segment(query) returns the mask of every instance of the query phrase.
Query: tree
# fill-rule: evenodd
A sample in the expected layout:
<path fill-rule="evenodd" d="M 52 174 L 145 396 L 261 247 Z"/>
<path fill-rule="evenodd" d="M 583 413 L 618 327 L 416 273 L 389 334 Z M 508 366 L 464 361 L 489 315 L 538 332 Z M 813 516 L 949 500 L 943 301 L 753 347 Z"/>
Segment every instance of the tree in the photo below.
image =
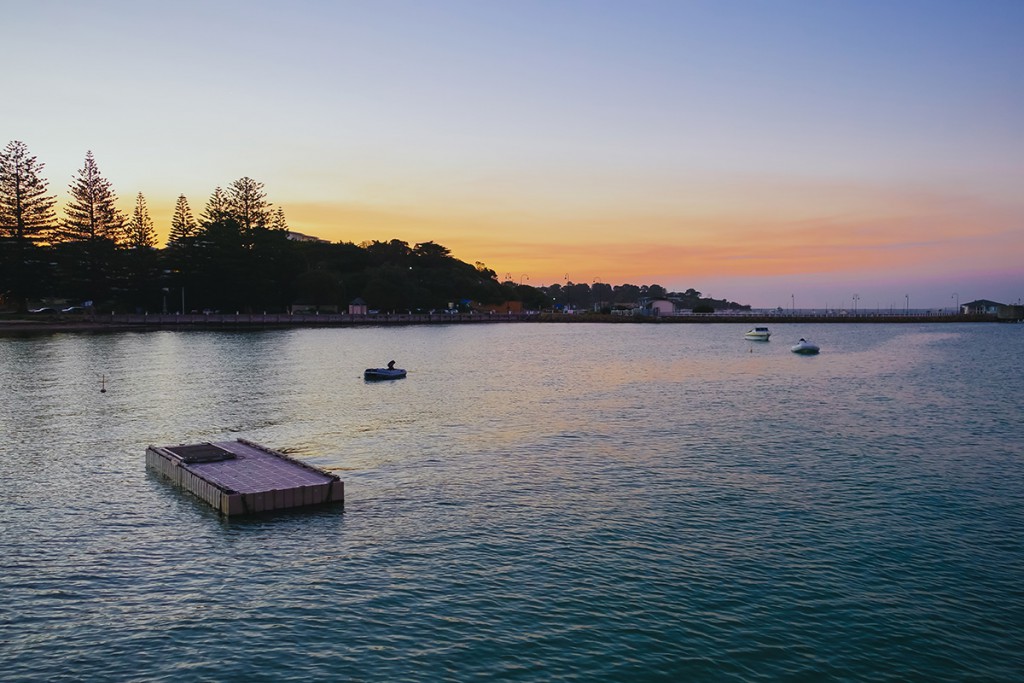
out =
<path fill-rule="evenodd" d="M 613 288 L 614 294 L 614 303 L 628 304 L 638 302 L 641 296 L 641 287 L 629 283 L 618 285 Z"/>
<path fill-rule="evenodd" d="M 496 272 L 493 270 L 488 268 L 485 263 L 480 261 L 475 261 L 474 266 L 481 277 L 488 279 L 496 279 Z"/>
<path fill-rule="evenodd" d="M 295 303 L 312 305 L 318 309 L 325 305 L 333 305 L 342 306 L 345 293 L 345 289 L 338 274 L 331 271 L 318 269 L 304 272 L 298 275 L 293 283 Z"/>
<path fill-rule="evenodd" d="M 125 216 L 116 207 L 117 198 L 110 181 L 102 176 L 91 151 L 87 151 L 83 168 L 78 171 L 78 175 L 69 187 L 71 201 L 65 209 L 66 218 L 58 233 L 59 241 L 67 242 L 86 241 L 101 239 L 109 240 L 115 244 L 121 244 L 124 239 Z"/>
<path fill-rule="evenodd" d="M 186 197 L 183 194 L 178 197 L 172 219 L 170 232 L 168 242 L 168 246 L 180 246 L 197 234 L 198 226 L 192 214 Z"/>
<path fill-rule="evenodd" d="M 137 196 L 136 205 L 126 230 L 126 243 L 128 247 L 133 249 L 146 248 L 154 248 L 156 244 L 156 236 L 153 222 L 149 214 L 144 196 L 140 191 Z"/>
<path fill-rule="evenodd" d="M 387 264 L 371 270 L 365 289 L 363 289 L 362 296 L 372 308 L 388 312 L 393 312 L 414 307 L 409 296 L 413 286 L 408 274 L 408 270 L 392 264 Z"/>
<path fill-rule="evenodd" d="M 11 141 L 0 154 L 0 237 L 35 245 L 45 241 L 55 222 L 54 205 L 57 197 L 48 194 L 48 181 L 41 175 L 44 165 L 28 154 L 27 146 L 21 141 Z"/>
<path fill-rule="evenodd" d="M 247 295 L 248 279 L 251 275 L 250 259 L 242 239 L 237 221 L 225 213 L 221 219 L 205 224 L 188 258 L 181 261 L 182 281 L 192 292 L 192 307 L 231 310 L 244 310 Z"/>
<path fill-rule="evenodd" d="M 92 153 L 88 151 L 82 168 L 69 187 L 71 201 L 65 208 L 65 219 L 56 232 L 57 253 L 63 263 L 63 270 L 71 280 L 67 284 L 68 293 L 80 298 L 97 301 L 110 295 L 119 275 L 118 248 L 125 242 L 125 216 L 116 207 L 117 198 L 109 181 L 101 175 Z"/>
<path fill-rule="evenodd" d="M 287 232 L 289 230 L 284 211 L 282 207 L 278 207 L 275 212 L 271 215 L 269 228 L 273 230 L 278 230 Z"/>
<path fill-rule="evenodd" d="M 43 164 L 29 154 L 25 143 L 13 140 L 0 153 L 0 267 L 0 292 L 9 291 L 19 311 L 27 310 L 27 298 L 38 286 L 42 278 L 34 253 L 39 244 L 46 240 L 55 223 L 54 205 L 57 198 L 48 194 L 48 182 L 42 176 Z"/>
<path fill-rule="evenodd" d="M 663 287 L 657 284 L 641 287 L 642 294 L 648 298 L 653 299 L 661 299 L 666 297 L 668 291 Z"/>
<path fill-rule="evenodd" d="M 159 266 L 156 248 L 156 236 L 153 222 L 149 214 L 144 195 L 139 191 L 134 210 L 126 230 L 126 244 L 128 251 L 125 261 L 128 287 L 124 295 L 124 300 L 136 309 L 147 310 L 151 307 L 155 307 L 159 298 Z"/>
<path fill-rule="evenodd" d="M 592 287 L 592 293 L 595 303 L 608 304 L 612 302 L 614 298 L 614 292 L 612 287 L 610 284 L 602 283 L 594 283 Z"/>
<path fill-rule="evenodd" d="M 183 292 L 187 285 L 191 292 L 194 276 L 191 262 L 196 251 L 200 228 L 191 211 L 187 198 L 182 194 L 177 199 L 171 222 L 171 226 L 166 249 L 163 254 L 163 280 L 161 289 L 166 293 L 172 289 Z M 219 188 L 214 193 L 217 197 Z"/>
<path fill-rule="evenodd" d="M 367 242 L 362 245 L 369 255 L 375 265 L 406 265 L 406 261 L 412 252 L 407 242 L 397 239 L 393 239 L 387 242 L 382 242 L 375 240 Z"/>
<path fill-rule="evenodd" d="M 432 241 L 421 243 L 417 243 L 412 250 L 412 254 L 416 259 L 418 263 L 426 263 L 434 265 L 442 265 L 450 256 L 450 250 L 442 245 L 437 244 Z"/>
<path fill-rule="evenodd" d="M 229 185 L 227 193 L 227 209 L 239 224 L 243 235 L 251 235 L 253 230 L 270 227 L 271 206 L 266 200 L 266 194 L 263 189 L 263 184 L 248 177 L 242 177 Z"/>
<path fill-rule="evenodd" d="M 541 290 L 528 285 L 517 285 L 516 290 L 517 294 L 522 302 L 523 307 L 528 310 L 542 310 L 550 307 L 550 302 L 548 296 Z"/>
<path fill-rule="evenodd" d="M 206 227 L 221 221 L 229 215 L 228 200 L 221 187 L 217 186 L 214 190 L 209 199 L 200 218 L 201 224 Z"/>
<path fill-rule="evenodd" d="M 570 281 L 563 289 L 566 299 L 566 303 L 574 308 L 586 308 L 590 306 L 592 302 L 592 294 L 589 285 L 582 283 L 575 284 Z"/>

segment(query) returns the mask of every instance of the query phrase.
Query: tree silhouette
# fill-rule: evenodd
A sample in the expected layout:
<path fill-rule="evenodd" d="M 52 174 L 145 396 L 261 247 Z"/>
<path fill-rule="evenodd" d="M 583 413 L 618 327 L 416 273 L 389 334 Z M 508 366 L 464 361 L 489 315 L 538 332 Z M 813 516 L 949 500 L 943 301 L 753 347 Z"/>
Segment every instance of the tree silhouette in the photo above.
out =
<path fill-rule="evenodd" d="M 647 285 L 648 286 L 641 287 L 642 295 L 650 299 L 661 299 L 667 297 L 667 290 L 663 287 L 657 284 Z"/>
<path fill-rule="evenodd" d="M 112 188 L 111 182 L 102 176 L 91 151 L 87 151 L 83 168 L 78 171 L 78 175 L 69 187 L 71 201 L 65 208 L 65 219 L 56 236 L 58 242 L 79 242 L 99 240 L 108 240 L 117 245 L 122 243 L 125 237 L 124 230 L 125 218 L 121 211 L 116 208 L 117 197 Z"/>
<path fill-rule="evenodd" d="M 28 153 L 25 143 L 12 140 L 0 153 L 0 273 L 0 292 L 8 291 L 18 311 L 26 310 L 28 296 L 34 294 L 44 278 L 40 261 L 36 257 L 37 247 L 46 240 L 55 223 L 54 205 L 57 197 L 48 194 L 48 183 L 42 175 L 44 165 Z"/>
<path fill-rule="evenodd" d="M 149 215 L 144 196 L 141 192 L 137 194 L 136 205 L 126 231 L 127 237 L 126 272 L 128 287 L 124 297 L 130 305 L 137 309 L 146 310 L 156 304 L 159 284 L 159 264 L 156 249 L 156 237 L 153 222 Z"/>
<path fill-rule="evenodd" d="M 318 309 L 322 306 L 337 306 L 339 310 L 344 310 L 345 289 L 339 274 L 328 270 L 319 269 L 302 272 L 294 281 L 295 303 L 311 305 Z"/>
<path fill-rule="evenodd" d="M 181 245 L 184 241 L 194 237 L 198 231 L 198 225 L 192 214 L 186 197 L 183 194 L 178 197 L 172 218 L 171 227 L 168 242 L 168 246 L 177 245 Z"/>
<path fill-rule="evenodd" d="M 218 186 L 214 190 L 209 199 L 200 217 L 200 225 L 207 226 L 220 221 L 229 215 L 228 200 L 222 188 Z"/>
<path fill-rule="evenodd" d="M 30 156 L 25 142 L 11 141 L 0 154 L 0 237 L 17 240 L 35 245 L 44 241 L 55 224 L 54 205 L 57 197 L 48 194 L 48 181 L 41 175 L 44 165 L 34 156 Z"/>
<path fill-rule="evenodd" d="M 282 207 L 278 207 L 273 213 L 270 218 L 270 223 L 269 228 L 273 230 L 288 231 L 288 225 L 285 216 L 284 211 Z"/>
<path fill-rule="evenodd" d="M 126 231 L 126 246 L 136 249 L 144 247 L 151 248 L 156 247 L 156 235 L 153 222 L 149 214 L 146 202 L 143 194 L 139 192 L 136 199 L 136 204 L 131 218 L 128 223 Z"/>
<path fill-rule="evenodd" d="M 743 308 L 731 302 L 706 299 L 693 288 L 681 294 L 669 293 L 659 285 L 622 285 L 566 283 L 537 288 L 512 281 L 499 282 L 495 272 L 480 261 L 472 265 L 456 259 L 446 247 L 431 241 L 411 245 L 402 240 L 333 243 L 291 241 L 283 208 L 268 203 L 264 185 L 247 176 L 214 190 L 197 222 L 184 195 L 177 198 L 166 249 L 157 249 L 155 227 L 142 192 L 138 193 L 130 218 L 118 210 L 111 183 L 102 176 L 91 151 L 69 187 L 70 199 L 59 224 L 54 214 L 55 197 L 48 194 L 41 166 L 22 143 L 14 140 L 0 152 L 0 293 L 16 301 L 22 311 L 32 295 L 96 301 L 97 308 L 153 311 L 160 308 L 161 302 L 189 302 L 188 310 L 286 311 L 293 303 L 343 306 L 347 297 L 360 297 L 381 311 L 436 310 L 472 301 L 491 306 L 517 300 L 530 309 L 550 308 L 554 303 L 586 309 L 599 302 L 604 310 L 615 304 L 634 304 L 642 297 L 666 297 L 683 306 L 705 304 L 715 308 Z"/>
<path fill-rule="evenodd" d="M 57 258 L 65 281 L 66 293 L 80 300 L 102 301 L 113 296 L 121 274 L 118 250 L 125 242 L 125 217 L 116 207 L 117 198 L 109 181 L 102 176 L 91 151 L 87 151 L 83 167 L 69 187 L 71 201 L 65 208 L 65 219 L 55 234 Z"/>
<path fill-rule="evenodd" d="M 254 231 L 262 229 L 269 229 L 271 216 L 271 205 L 267 202 L 263 184 L 248 177 L 244 177 L 235 181 L 228 186 L 226 198 L 226 209 L 239 225 L 240 232 L 246 245 L 251 247 Z"/>

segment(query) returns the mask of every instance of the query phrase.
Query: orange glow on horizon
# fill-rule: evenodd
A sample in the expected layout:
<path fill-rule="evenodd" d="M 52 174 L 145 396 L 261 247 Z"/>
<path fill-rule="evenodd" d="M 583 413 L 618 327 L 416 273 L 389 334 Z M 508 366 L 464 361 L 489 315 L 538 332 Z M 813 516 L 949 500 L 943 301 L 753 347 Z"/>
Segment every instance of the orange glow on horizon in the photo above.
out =
<path fill-rule="evenodd" d="M 411 244 L 432 241 L 448 248 L 455 257 L 468 263 L 482 262 L 503 278 L 538 286 L 569 281 L 690 286 L 707 279 L 803 276 L 860 272 L 881 277 L 895 273 L 918 274 L 953 268 L 964 261 L 990 261 L 993 269 L 1010 269 L 1024 247 L 1014 225 L 1014 210 L 969 201 L 937 203 L 935 197 L 909 196 L 856 197 L 838 191 L 832 203 L 818 196 L 814 202 L 802 202 L 803 197 L 729 203 L 716 210 L 707 195 L 700 206 L 663 208 L 661 213 L 609 209 L 584 211 L 547 206 L 534 211 L 471 207 L 460 210 L 410 202 L 391 206 L 351 203 L 281 202 L 290 227 L 295 231 L 337 242 L 400 239 Z M 166 240 L 176 197 L 170 201 L 148 200 L 162 247 Z M 189 203 L 197 220 L 204 206 Z"/>
<path fill-rule="evenodd" d="M 949 264 L 990 251 L 993 243 L 1005 240 L 1007 264 L 1020 249 L 1019 236 L 1011 230 L 1012 216 L 970 205 L 941 216 L 903 206 L 887 214 L 880 211 L 847 216 L 802 217 L 755 221 L 746 216 L 682 216 L 604 215 L 591 220 L 584 216 L 547 220 L 527 215 L 495 215 L 406 209 L 394 210 L 358 205 L 299 204 L 286 207 L 286 214 L 294 230 L 334 241 L 352 241 L 399 239 L 412 243 L 433 241 L 450 249 L 455 257 L 470 263 L 483 262 L 502 278 L 509 273 L 516 282 L 525 277 L 534 285 L 566 282 L 652 283 L 657 279 L 687 280 L 709 277 L 768 277 L 814 273 L 919 271 L 937 264 Z M 968 231 L 963 226 L 989 226 Z"/>

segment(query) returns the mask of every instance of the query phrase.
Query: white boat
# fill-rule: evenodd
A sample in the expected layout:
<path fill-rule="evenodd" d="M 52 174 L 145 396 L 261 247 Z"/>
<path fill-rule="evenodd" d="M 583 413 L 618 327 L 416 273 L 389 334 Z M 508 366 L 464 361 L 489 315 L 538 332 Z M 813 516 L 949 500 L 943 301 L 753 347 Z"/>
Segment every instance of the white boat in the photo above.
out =
<path fill-rule="evenodd" d="M 805 339 L 801 338 L 797 344 L 791 347 L 791 351 L 798 354 L 807 355 L 811 355 L 818 354 L 820 350 L 818 346 L 810 342 Z"/>
<path fill-rule="evenodd" d="M 770 337 L 771 333 L 767 327 L 755 327 L 745 333 L 744 337 L 749 340 L 762 341 L 768 341 Z"/>
<path fill-rule="evenodd" d="M 364 371 L 364 379 L 369 380 L 389 380 L 405 378 L 407 373 L 405 369 L 395 368 L 369 368 Z"/>

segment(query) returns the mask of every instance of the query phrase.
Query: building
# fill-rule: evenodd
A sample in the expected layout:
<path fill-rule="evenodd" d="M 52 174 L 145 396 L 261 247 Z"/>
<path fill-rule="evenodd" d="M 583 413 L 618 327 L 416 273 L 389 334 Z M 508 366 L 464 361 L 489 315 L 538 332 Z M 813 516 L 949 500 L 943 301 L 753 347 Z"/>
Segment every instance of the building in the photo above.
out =
<path fill-rule="evenodd" d="M 286 238 L 291 241 L 304 242 L 329 243 L 329 241 L 324 239 L 293 231 L 289 231 Z"/>
<path fill-rule="evenodd" d="M 961 305 L 961 313 L 969 315 L 975 314 L 985 314 L 994 315 L 998 314 L 1005 305 L 1000 303 L 988 300 L 978 300 L 967 303 Z"/>
<path fill-rule="evenodd" d="M 368 304 L 361 298 L 357 298 L 349 303 L 348 310 L 349 315 L 367 315 L 368 311 Z"/>
<path fill-rule="evenodd" d="M 679 310 L 675 303 L 669 299 L 659 298 L 653 299 L 641 299 L 638 306 L 632 310 L 634 315 L 651 316 L 668 316 L 677 315 Z"/>

